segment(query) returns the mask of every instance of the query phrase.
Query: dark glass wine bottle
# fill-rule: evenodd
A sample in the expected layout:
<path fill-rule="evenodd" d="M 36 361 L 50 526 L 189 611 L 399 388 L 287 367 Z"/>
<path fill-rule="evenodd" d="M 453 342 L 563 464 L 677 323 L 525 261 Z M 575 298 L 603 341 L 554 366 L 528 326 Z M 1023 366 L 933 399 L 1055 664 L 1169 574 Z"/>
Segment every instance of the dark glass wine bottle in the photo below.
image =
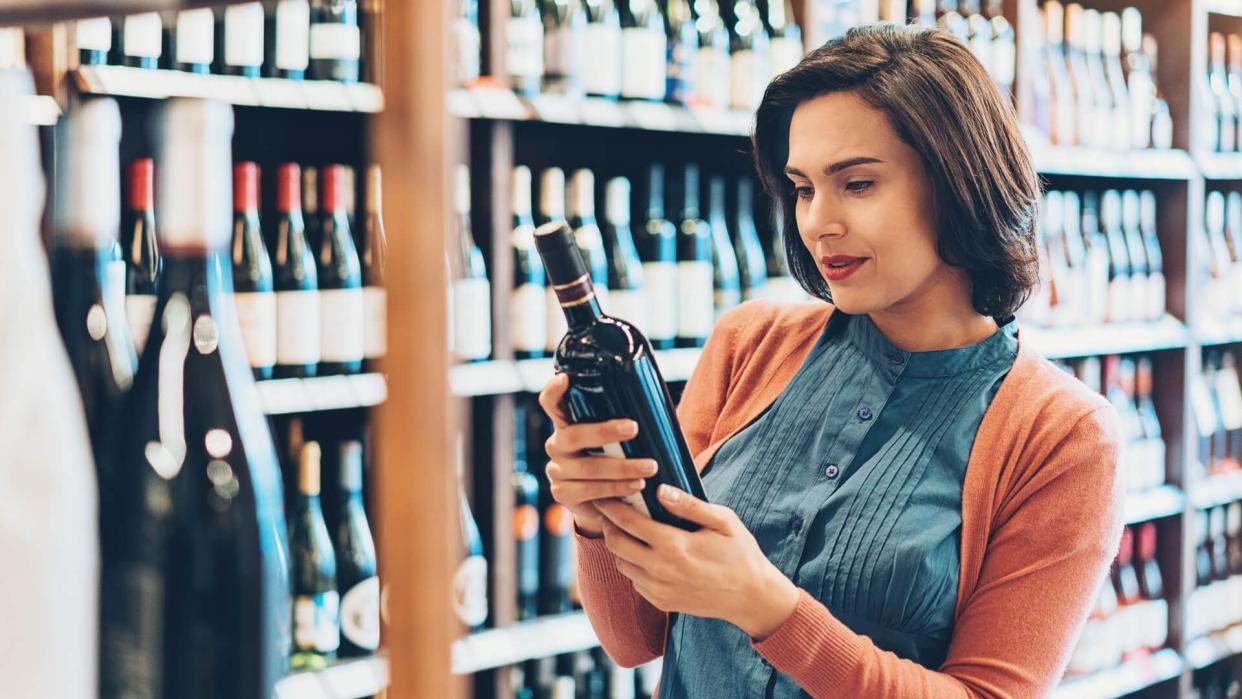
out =
<path fill-rule="evenodd" d="M 730 91 L 731 105 L 734 109 L 753 110 L 757 108 L 762 98 L 771 74 L 769 38 L 754 0 L 734 0 L 727 20 L 731 43 Z"/>
<path fill-rule="evenodd" d="M 183 10 L 169 15 L 170 23 L 165 28 L 165 45 L 163 53 L 163 60 L 168 68 L 203 75 L 209 74 L 215 57 L 215 22 L 213 12 L 209 7 L 190 10 Z"/>
<path fill-rule="evenodd" d="M 310 7 L 309 0 L 279 0 L 268 6 L 265 17 L 265 56 L 263 70 L 264 76 L 298 80 L 304 79 L 309 63 Z"/>
<path fill-rule="evenodd" d="M 303 445 L 300 457 L 298 493 L 291 504 L 289 525 L 292 566 L 293 628 L 292 670 L 317 670 L 325 668 L 335 657 L 340 643 L 341 628 L 340 599 L 337 584 L 337 564 L 331 538 L 324 520 L 320 496 L 321 484 L 321 452 L 318 442 L 310 441 Z"/>
<path fill-rule="evenodd" d="M 453 606 L 458 619 L 470 631 L 481 631 L 488 616 L 487 587 L 488 583 L 487 560 L 484 555 L 482 537 L 458 478 L 460 530 L 462 541 L 463 558 L 454 575 L 453 582 Z"/>
<path fill-rule="evenodd" d="M 505 50 L 504 61 L 506 70 L 510 77 L 510 85 L 514 91 L 529 96 L 539 94 L 544 70 L 544 36 L 538 0 L 510 0 L 511 12 L 505 23 Z"/>
<path fill-rule="evenodd" d="M 345 208 L 344 168 L 340 165 L 328 165 L 323 170 L 323 212 L 317 258 L 318 284 L 321 310 L 320 357 L 319 374 L 350 374 L 361 372 L 364 350 L 363 301 L 361 268 Z"/>
<path fill-rule="evenodd" d="M 694 73 L 696 78 L 691 104 L 697 108 L 718 109 L 728 109 L 730 105 L 729 93 L 730 87 L 730 38 L 724 23 L 717 0 L 698 0 L 692 7 L 695 17 L 697 44 Z"/>
<path fill-rule="evenodd" d="M 696 82 L 695 62 L 698 46 L 698 36 L 689 0 L 666 0 L 663 4 L 666 39 L 666 78 L 664 99 L 668 102 L 681 105 L 690 105 Z"/>
<path fill-rule="evenodd" d="M 575 576 L 573 517 L 571 512 L 552 497 L 546 473 L 547 460 L 545 455 L 541 469 L 545 473 L 539 480 L 538 500 L 539 504 L 539 577 L 538 610 L 541 615 L 553 615 L 572 611 L 573 601 L 571 594 Z M 551 433 L 551 422 L 541 415 L 541 444 Z"/>
<path fill-rule="evenodd" d="M 713 281 L 715 317 L 717 321 L 721 315 L 740 304 L 742 297 L 742 289 L 738 266 L 738 259 L 729 235 L 725 210 L 726 184 L 723 177 L 715 176 L 709 180 L 709 212 L 712 246 Z"/>
<path fill-rule="evenodd" d="M 700 184 L 698 166 L 688 163 L 684 168 L 682 177 L 673 181 L 673 200 L 682 203 L 677 235 L 677 292 L 676 296 L 678 328 L 676 342 L 678 347 L 699 347 L 704 345 L 715 321 L 713 291 L 714 286 L 713 243 L 709 224 L 700 218 Z"/>
<path fill-rule="evenodd" d="M 259 178 L 258 166 L 252 162 L 240 162 L 234 166 L 234 214 L 231 259 L 233 271 L 234 301 L 245 347 L 250 365 L 257 379 L 271 379 L 277 356 L 277 305 L 274 289 L 272 268 L 260 226 L 258 198 Z"/>
<path fill-rule="evenodd" d="M 620 20 L 615 0 L 582 0 L 586 20 L 581 41 L 585 48 L 582 53 L 584 89 L 587 95 L 611 99 L 619 98 L 621 90 L 623 63 Z"/>
<path fill-rule="evenodd" d="M 623 63 L 621 97 L 627 99 L 661 101 L 666 92 L 667 60 L 667 42 L 661 9 L 656 0 L 619 0 L 620 19 Z"/>
<path fill-rule="evenodd" d="M 321 235 L 321 222 L 319 198 L 319 169 L 310 165 L 301 171 L 301 192 L 302 218 L 306 238 L 313 250 L 318 248 Z"/>
<path fill-rule="evenodd" d="M 804 54 L 804 50 L 801 27 L 796 23 L 790 0 L 760 0 L 765 28 L 770 38 L 771 75 L 774 77 L 796 66 L 801 60 Z"/>
<path fill-rule="evenodd" d="M 113 32 L 111 19 L 105 17 L 78 20 L 74 26 L 74 38 L 78 49 L 79 65 L 84 66 L 103 65 L 108 63 L 113 44 Z"/>
<path fill-rule="evenodd" d="M 673 402 L 652 355 L 652 349 L 640 331 L 624 321 L 604 316 L 570 229 L 563 224 L 547 224 L 537 231 L 536 239 L 550 279 L 555 286 L 570 329 L 556 352 L 557 369 L 569 375 L 570 385 L 566 400 L 573 423 L 598 422 L 620 418 L 636 420 L 640 429 L 635 439 L 606 447 L 603 452 L 618 457 L 656 459 L 661 469 L 648 480 L 641 497 L 633 496 L 625 500 L 659 521 L 694 531 L 697 527 L 668 513 L 655 495 L 659 484 L 669 484 L 702 499 L 707 499 L 677 420 Z"/>
<path fill-rule="evenodd" d="M 646 326 L 649 304 L 644 280 L 642 264 L 635 247 L 630 226 L 631 210 L 631 190 L 629 181 L 622 176 L 608 181 L 605 192 L 605 212 L 604 221 L 600 228 L 608 262 L 609 309 L 612 315 L 626 320 L 637 326 Z"/>
<path fill-rule="evenodd" d="M 733 219 L 732 234 L 734 248 L 737 254 L 743 301 L 762 297 L 768 280 L 767 273 L 767 260 L 755 224 L 753 212 L 754 193 L 752 180 L 746 177 L 738 179 L 737 187 L 736 214 Z"/>
<path fill-rule="evenodd" d="M 279 167 L 277 175 L 276 199 L 277 213 L 271 256 L 277 307 L 277 361 L 274 374 L 283 378 L 299 378 L 315 376 L 320 358 L 321 316 L 316 262 L 303 225 L 300 188 L 301 178 L 298 164 L 286 163 Z"/>
<path fill-rule="evenodd" d="M 154 12 L 127 15 L 113 26 L 116 37 L 113 42 L 113 51 L 119 53 L 115 64 L 147 69 L 158 69 L 163 47 L 163 22 L 159 14 Z"/>
<path fill-rule="evenodd" d="M 313 0 L 311 7 L 311 20 L 309 40 L 310 77 L 320 80 L 330 80 L 349 83 L 358 81 L 361 50 L 361 37 L 358 23 L 357 0 Z"/>
<path fill-rule="evenodd" d="M 540 582 L 540 545 L 539 481 L 530 471 L 529 435 L 538 428 L 541 412 L 530 408 L 528 404 L 519 400 L 516 406 L 514 447 L 515 465 L 511 480 L 514 497 L 513 523 L 512 527 L 515 544 L 515 570 L 517 601 L 517 620 L 523 621 L 535 618 L 538 614 Z M 536 443 L 543 443 L 536 438 Z"/>
<path fill-rule="evenodd" d="M 647 289 L 648 308 L 646 314 L 648 338 L 655 349 L 669 349 L 674 347 L 678 328 L 677 310 L 679 304 L 673 300 L 678 299 L 677 227 L 665 217 L 665 170 L 663 165 L 655 163 L 650 166 L 647 181 L 647 195 L 646 220 L 642 228 L 636 231 L 636 247 L 643 266 L 644 281 Z"/>
<path fill-rule="evenodd" d="M 130 163 L 128 205 L 122 225 L 121 244 L 126 266 L 125 301 L 125 313 L 136 352 L 140 356 L 145 344 L 153 317 L 160 263 L 155 223 L 153 192 L 154 164 L 151 158 L 140 158 Z"/>
<path fill-rule="evenodd" d="M 532 174 L 527 166 L 516 166 L 512 178 L 512 191 L 513 227 L 511 238 L 514 272 L 514 288 L 510 303 L 511 338 L 515 357 L 519 359 L 539 358 L 546 354 L 546 314 L 547 310 L 545 273 L 534 242 L 534 222 L 532 214 Z"/>
<path fill-rule="evenodd" d="M 275 450 L 248 366 L 232 305 L 228 215 L 232 114 L 227 104 L 173 99 L 161 114 L 159 205 L 163 267 L 152 335 L 127 402 L 111 496 L 101 502 L 103 697 L 268 698 L 287 671 L 290 623 L 287 544 L 280 477 Z"/>
<path fill-rule="evenodd" d="M 584 42 L 587 19 L 580 0 L 541 0 L 541 14 L 543 23 L 544 61 L 543 92 L 579 96 L 583 93 L 585 60 L 586 51 L 597 47 L 587 47 Z"/>
<path fill-rule="evenodd" d="M 340 657 L 357 657 L 373 654 L 380 645 L 380 615 L 379 611 L 380 587 L 377 572 L 375 546 L 363 503 L 362 488 L 363 461 L 361 444 L 356 441 L 345 441 L 340 447 L 340 492 L 334 541 L 335 547 L 337 589 L 340 594 Z"/>
<path fill-rule="evenodd" d="M 458 167 L 455 174 L 455 207 L 459 252 L 452 289 L 455 352 L 461 361 L 482 361 L 489 357 L 492 349 L 491 320 L 491 286 L 487 274 L 483 253 L 475 241 L 471 223 L 470 176 L 468 168 L 463 164 Z"/>
<path fill-rule="evenodd" d="M 608 288 L 609 264 L 602 235 L 595 214 L 595 196 L 594 175 L 590 170 L 579 169 L 573 175 L 570 181 L 567 200 L 568 223 L 573 227 L 576 238 L 592 277 L 596 292 L 602 305 L 608 305 Z"/>
<path fill-rule="evenodd" d="M 385 270 L 387 251 L 387 243 L 382 214 L 382 177 L 379 165 L 371 165 L 367 172 L 366 209 L 364 223 L 363 249 L 361 254 L 365 316 L 364 321 L 364 351 L 366 368 L 371 371 L 379 371 L 387 351 L 387 301 L 385 283 Z"/>
<path fill-rule="evenodd" d="M 264 59 L 264 42 L 265 20 L 262 2 L 247 2 L 225 6 L 220 12 L 217 25 L 216 69 L 218 73 L 253 78 L 260 78 Z"/>

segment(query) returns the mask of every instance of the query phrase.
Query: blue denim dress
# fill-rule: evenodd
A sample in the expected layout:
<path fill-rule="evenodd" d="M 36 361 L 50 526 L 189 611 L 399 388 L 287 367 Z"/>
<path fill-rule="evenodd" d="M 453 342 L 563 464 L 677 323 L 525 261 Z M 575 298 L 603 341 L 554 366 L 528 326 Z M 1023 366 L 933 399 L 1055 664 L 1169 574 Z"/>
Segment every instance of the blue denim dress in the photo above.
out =
<path fill-rule="evenodd" d="M 886 339 L 867 316 L 851 316 L 836 312 L 794 378 L 766 412 L 723 445 L 705 470 L 704 485 L 710 501 L 735 509 L 769 559 L 852 630 L 871 639 L 878 647 L 934 670 L 944 662 L 952 632 L 959 574 L 962 489 L 968 458 L 981 420 L 1017 355 L 1017 326 L 1012 319 L 979 344 L 956 349 L 913 353 L 901 350 Z M 660 697 L 673 699 L 784 698 L 807 696 L 790 677 L 778 673 L 752 649 L 748 635 L 725 621 L 674 614 L 666 651 Z"/>

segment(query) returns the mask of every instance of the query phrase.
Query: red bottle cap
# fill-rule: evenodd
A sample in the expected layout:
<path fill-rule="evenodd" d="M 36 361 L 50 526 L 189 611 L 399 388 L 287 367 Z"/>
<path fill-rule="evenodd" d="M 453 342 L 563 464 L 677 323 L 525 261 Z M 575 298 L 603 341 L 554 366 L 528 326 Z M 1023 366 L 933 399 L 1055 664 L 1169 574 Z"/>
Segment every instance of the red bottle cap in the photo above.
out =
<path fill-rule="evenodd" d="M 322 171 L 322 185 L 323 199 L 321 203 L 321 208 L 325 213 L 332 214 L 343 212 L 345 208 L 345 193 L 344 189 L 345 183 L 344 167 L 339 164 L 332 164 L 324 167 Z"/>
<path fill-rule="evenodd" d="M 247 161 L 234 164 L 234 211 L 238 213 L 258 210 L 258 167 L 256 163 Z"/>
<path fill-rule="evenodd" d="M 286 163 L 279 166 L 277 173 L 276 202 L 278 213 L 287 214 L 301 209 L 301 171 L 299 165 L 295 163 Z"/>
<path fill-rule="evenodd" d="M 1152 560 L 1156 557 L 1157 539 L 1157 529 L 1155 523 L 1147 523 L 1141 526 L 1139 533 L 1139 553 L 1140 559 L 1144 561 Z"/>
<path fill-rule="evenodd" d="M 1132 530 L 1127 526 L 1123 531 L 1117 559 L 1118 564 L 1122 566 L 1130 565 L 1133 558 L 1134 546 Z"/>
<path fill-rule="evenodd" d="M 130 163 L 129 192 L 129 205 L 132 210 L 146 210 L 152 208 L 153 202 L 153 182 L 154 166 L 152 158 L 140 158 Z"/>

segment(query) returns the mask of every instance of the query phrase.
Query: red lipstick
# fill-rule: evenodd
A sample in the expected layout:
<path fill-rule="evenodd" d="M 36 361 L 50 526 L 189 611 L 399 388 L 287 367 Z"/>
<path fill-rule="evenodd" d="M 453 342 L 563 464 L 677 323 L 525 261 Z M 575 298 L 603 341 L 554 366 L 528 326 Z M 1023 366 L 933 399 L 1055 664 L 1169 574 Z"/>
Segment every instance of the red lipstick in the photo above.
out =
<path fill-rule="evenodd" d="M 827 281 L 842 281 L 857 271 L 868 258 L 849 256 L 844 254 L 820 257 L 820 266 Z"/>

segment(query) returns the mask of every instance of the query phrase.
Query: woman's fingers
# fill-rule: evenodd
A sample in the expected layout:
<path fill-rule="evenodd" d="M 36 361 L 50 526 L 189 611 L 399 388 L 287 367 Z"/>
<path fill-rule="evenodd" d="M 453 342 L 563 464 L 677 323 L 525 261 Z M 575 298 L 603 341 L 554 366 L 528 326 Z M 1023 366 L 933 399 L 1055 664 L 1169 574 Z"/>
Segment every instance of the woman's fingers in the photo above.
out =
<path fill-rule="evenodd" d="M 553 481 L 564 480 L 620 480 L 651 477 L 656 474 L 658 467 L 656 461 L 649 459 L 618 459 L 610 457 L 592 457 L 575 458 L 549 462 L 546 471 L 548 478 Z"/>
<path fill-rule="evenodd" d="M 645 485 L 643 480 L 639 479 L 619 481 L 553 481 L 550 486 L 550 492 L 555 500 L 573 509 L 585 503 L 601 500 L 624 497 L 641 491 Z"/>
<path fill-rule="evenodd" d="M 563 407 L 563 399 L 568 389 L 569 383 L 568 375 L 563 374 L 557 374 L 548 382 L 538 396 L 538 403 L 553 422 L 554 426 L 558 430 L 569 425 L 569 417 Z"/>
<path fill-rule="evenodd" d="M 605 422 L 558 426 L 553 434 L 544 445 L 550 459 L 560 459 L 576 455 L 586 450 L 597 449 L 631 439 L 638 434 L 638 426 L 633 420 L 619 419 Z"/>

